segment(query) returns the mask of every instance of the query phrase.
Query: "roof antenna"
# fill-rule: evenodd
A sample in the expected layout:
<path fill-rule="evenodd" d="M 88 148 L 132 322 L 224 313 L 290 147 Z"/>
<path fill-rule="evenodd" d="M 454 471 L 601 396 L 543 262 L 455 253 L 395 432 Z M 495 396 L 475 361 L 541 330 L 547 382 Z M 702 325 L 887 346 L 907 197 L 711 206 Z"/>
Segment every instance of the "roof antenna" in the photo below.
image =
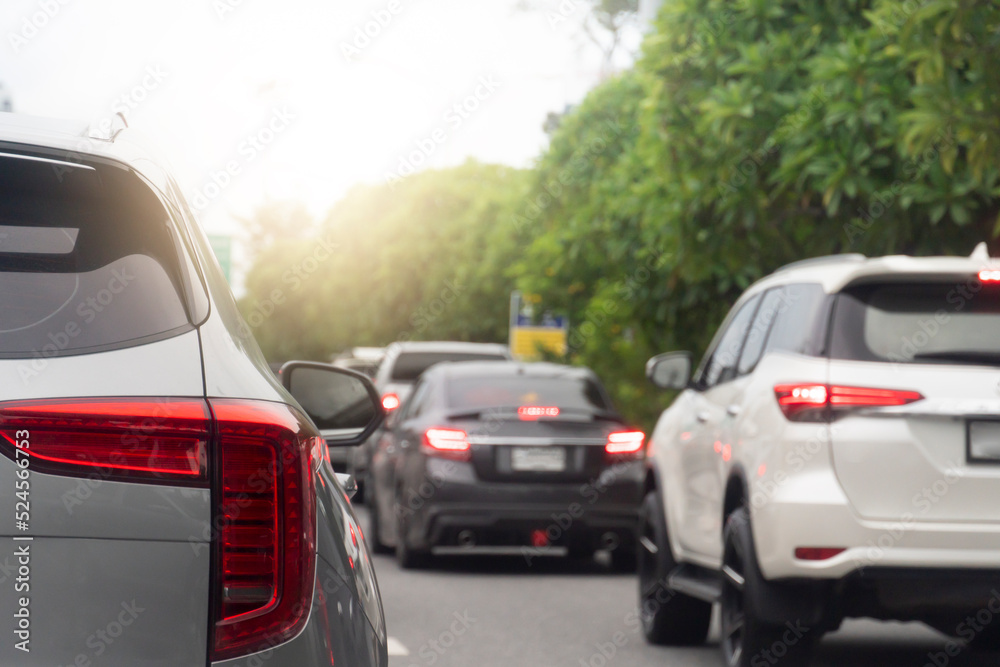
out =
<path fill-rule="evenodd" d="M 975 248 L 970 256 L 971 259 L 983 261 L 991 259 L 986 242 L 980 242 Z"/>

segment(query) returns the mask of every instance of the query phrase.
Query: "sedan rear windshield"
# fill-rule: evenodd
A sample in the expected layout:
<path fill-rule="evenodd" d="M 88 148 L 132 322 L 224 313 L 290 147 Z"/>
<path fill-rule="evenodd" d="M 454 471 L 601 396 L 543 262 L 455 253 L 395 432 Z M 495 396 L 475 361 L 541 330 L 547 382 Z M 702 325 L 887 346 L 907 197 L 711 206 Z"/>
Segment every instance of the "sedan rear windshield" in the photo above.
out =
<path fill-rule="evenodd" d="M 124 168 L 102 164 L 87 165 L 4 152 L 0 146 L 0 357 L 54 356 L 95 351 L 144 342 L 181 332 L 192 327 L 187 295 L 202 284 L 196 280 L 163 204 L 139 177 Z"/>
<path fill-rule="evenodd" d="M 612 410 L 600 385 L 590 379 L 521 376 L 497 377 L 493 376 L 451 378 L 447 390 L 448 406 L 458 409 L 514 408 L 524 406 L 557 407 L 564 410 L 579 410 L 597 412 L 604 412 Z"/>
<path fill-rule="evenodd" d="M 407 352 L 399 355 L 392 369 L 391 381 L 398 382 L 413 382 L 426 370 L 437 363 L 446 362 L 473 361 L 505 361 L 506 357 L 498 354 L 480 353 L 427 352 Z"/>
<path fill-rule="evenodd" d="M 838 297 L 834 318 L 831 345 L 831 357 L 841 359 L 903 363 L 1000 363 L 1000 286 L 971 279 L 946 282 L 866 285 L 848 290 Z"/>

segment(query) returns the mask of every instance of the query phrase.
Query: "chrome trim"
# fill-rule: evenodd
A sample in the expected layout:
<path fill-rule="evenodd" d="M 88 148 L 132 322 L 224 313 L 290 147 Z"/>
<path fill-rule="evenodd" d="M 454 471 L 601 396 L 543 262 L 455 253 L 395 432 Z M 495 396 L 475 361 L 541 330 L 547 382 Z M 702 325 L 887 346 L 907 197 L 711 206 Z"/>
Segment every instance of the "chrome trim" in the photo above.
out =
<path fill-rule="evenodd" d="M 20 159 L 56 165 L 65 167 L 89 170 L 90 171 L 97 171 L 92 166 L 71 162 L 20 154 L 0 152 L 0 158 L 5 158 Z"/>

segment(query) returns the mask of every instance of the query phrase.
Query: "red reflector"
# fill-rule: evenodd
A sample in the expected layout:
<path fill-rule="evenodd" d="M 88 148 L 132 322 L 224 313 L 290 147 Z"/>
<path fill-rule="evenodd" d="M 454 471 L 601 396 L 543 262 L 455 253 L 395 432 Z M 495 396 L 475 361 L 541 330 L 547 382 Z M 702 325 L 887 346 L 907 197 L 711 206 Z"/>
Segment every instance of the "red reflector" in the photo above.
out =
<path fill-rule="evenodd" d="M 312 602 L 315 573 L 316 510 L 314 469 L 317 433 L 289 407 L 278 403 L 225 400 L 210 400 L 218 425 L 218 487 L 214 490 L 218 505 L 214 521 L 218 563 L 213 583 L 218 604 L 211 661 L 225 660 L 256 652 L 295 637 L 306 623 Z"/>
<path fill-rule="evenodd" d="M 920 392 L 858 387 L 833 386 L 818 384 L 783 384 L 773 387 L 780 408 L 788 419 L 793 420 L 815 416 L 828 408 L 836 409 L 900 406 L 924 399 Z"/>
<path fill-rule="evenodd" d="M 633 454 L 642 451 L 645 434 L 640 431 L 626 431 L 624 432 L 617 432 L 609 434 L 606 446 L 606 452 L 610 454 Z"/>
<path fill-rule="evenodd" d="M 795 549 L 795 558 L 799 560 L 814 561 L 821 561 L 830 559 L 846 551 L 846 548 L 817 547 L 799 547 Z"/>
<path fill-rule="evenodd" d="M 549 539 L 546 530 L 537 529 L 532 532 L 531 541 L 533 547 L 540 548 L 549 546 Z"/>
<path fill-rule="evenodd" d="M 560 409 L 556 407 L 528 406 L 523 406 L 518 408 L 518 415 L 521 420 L 536 420 L 541 417 L 557 417 L 560 413 Z"/>
<path fill-rule="evenodd" d="M 400 406 L 401 402 L 398 396 L 394 393 L 388 393 L 382 397 L 382 407 L 388 412 L 395 410 Z"/>
<path fill-rule="evenodd" d="M 80 399 L 0 403 L 0 449 L 13 459 L 17 431 L 28 431 L 30 466 L 36 471 L 69 476 L 98 476 L 103 479 L 207 486 L 207 448 L 210 421 L 207 406 L 203 400 L 187 399 Z"/>

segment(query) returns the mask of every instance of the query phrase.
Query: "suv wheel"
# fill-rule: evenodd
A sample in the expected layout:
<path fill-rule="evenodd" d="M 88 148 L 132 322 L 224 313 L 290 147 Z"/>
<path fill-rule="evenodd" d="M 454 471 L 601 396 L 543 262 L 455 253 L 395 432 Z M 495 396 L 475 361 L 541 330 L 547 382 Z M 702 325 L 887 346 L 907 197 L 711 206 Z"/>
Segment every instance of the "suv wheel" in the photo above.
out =
<path fill-rule="evenodd" d="M 659 645 L 688 646 L 702 644 L 707 639 L 712 609 L 712 604 L 676 592 L 669 588 L 666 583 L 669 575 L 677 566 L 671 552 L 659 494 L 651 491 L 645 498 L 642 507 L 640 525 L 640 545 L 637 559 L 638 563 L 640 607 L 640 619 L 644 635 L 649 643 Z"/>
<path fill-rule="evenodd" d="M 754 667 L 763 661 L 783 667 L 794 667 L 808 664 L 809 655 L 816 638 L 802 632 L 793 620 L 786 625 L 771 625 L 762 620 L 760 610 L 763 600 L 763 590 L 766 584 L 758 568 L 747 509 L 741 508 L 731 514 L 726 523 L 724 534 L 723 570 L 722 574 L 723 590 L 721 601 L 721 644 L 728 667 Z"/>

